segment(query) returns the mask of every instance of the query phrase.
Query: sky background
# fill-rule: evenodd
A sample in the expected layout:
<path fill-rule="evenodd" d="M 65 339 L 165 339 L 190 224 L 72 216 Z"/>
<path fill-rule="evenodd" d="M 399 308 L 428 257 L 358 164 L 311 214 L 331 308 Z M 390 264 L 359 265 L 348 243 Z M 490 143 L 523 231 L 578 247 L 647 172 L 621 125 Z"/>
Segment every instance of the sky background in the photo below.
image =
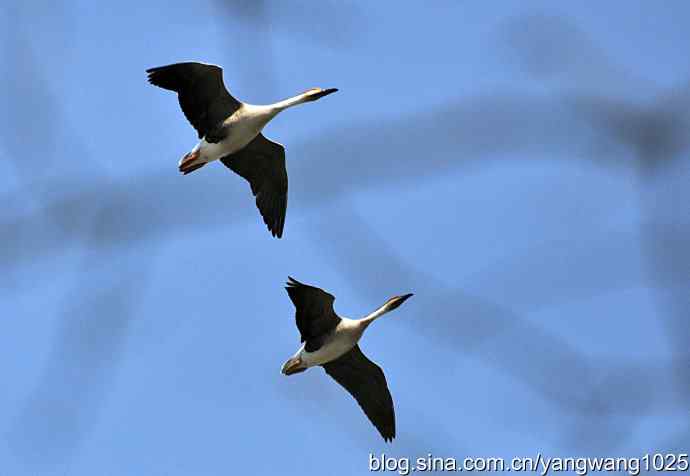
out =
<path fill-rule="evenodd" d="M 368 453 L 407 456 L 616 456 L 687 450 L 690 439 L 690 212 L 690 112 L 690 5 L 682 1 L 549 2 L 539 1 L 335 2 L 280 1 L 11 2 L 2 7 L 0 153 L 2 159 L 0 226 L 0 475 L 94 475 L 367 474 Z M 246 103 L 271 103 L 315 86 L 340 88 L 337 94 L 279 115 L 263 132 L 286 147 L 289 199 L 283 240 L 273 239 L 263 225 L 246 182 L 217 163 L 182 178 L 176 161 L 196 144 L 196 135 L 180 111 L 174 94 L 148 85 L 144 69 L 187 59 L 221 64 L 229 91 Z M 282 286 L 288 274 L 333 293 L 338 314 L 359 318 L 394 295 L 413 291 L 414 297 L 370 328 L 360 344 L 364 352 L 384 369 L 395 404 L 398 438 L 386 445 L 350 396 L 318 368 L 286 379 L 278 370 L 299 345 L 293 307 Z"/>

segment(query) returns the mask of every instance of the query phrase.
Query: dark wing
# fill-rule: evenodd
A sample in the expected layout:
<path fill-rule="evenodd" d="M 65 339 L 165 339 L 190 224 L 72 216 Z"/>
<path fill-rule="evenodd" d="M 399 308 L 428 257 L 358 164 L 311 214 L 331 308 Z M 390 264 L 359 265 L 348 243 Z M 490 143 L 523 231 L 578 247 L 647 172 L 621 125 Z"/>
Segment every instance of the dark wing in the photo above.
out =
<path fill-rule="evenodd" d="M 369 419 L 377 429 L 385 441 L 391 441 L 395 436 L 395 418 L 393 401 L 387 385 L 385 376 L 380 367 L 366 357 L 357 345 L 350 351 L 333 361 L 323 364 L 325 371 L 351 394 L 357 401 Z"/>
<path fill-rule="evenodd" d="M 336 314 L 333 308 L 334 296 L 319 288 L 301 283 L 289 276 L 286 289 L 296 309 L 296 324 L 301 335 L 301 342 L 307 342 L 306 350 L 311 352 L 318 349 L 322 343 L 321 337 L 331 332 L 337 326 L 341 319 Z"/>
<path fill-rule="evenodd" d="M 260 134 L 245 147 L 236 153 L 224 157 L 220 159 L 226 166 L 247 180 L 256 199 L 256 204 L 268 228 L 273 236 L 282 237 L 286 213 L 288 181 L 285 163 L 285 151 L 283 146 L 267 139 Z"/>
<path fill-rule="evenodd" d="M 180 105 L 183 112 L 188 120 L 198 132 L 199 138 L 203 138 L 208 131 L 216 127 L 236 111 L 240 107 L 241 103 L 231 96 L 224 85 L 222 69 L 215 65 L 192 62 L 186 62 L 151 68 L 147 70 L 149 82 L 162 88 L 177 92 Z"/>

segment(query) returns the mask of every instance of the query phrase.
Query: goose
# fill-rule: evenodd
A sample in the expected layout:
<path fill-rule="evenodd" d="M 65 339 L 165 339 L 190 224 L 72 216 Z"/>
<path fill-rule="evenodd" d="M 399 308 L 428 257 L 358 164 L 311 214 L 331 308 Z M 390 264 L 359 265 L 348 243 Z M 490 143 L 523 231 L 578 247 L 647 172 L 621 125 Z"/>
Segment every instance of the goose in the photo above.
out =
<path fill-rule="evenodd" d="M 322 289 L 300 282 L 288 276 L 286 290 L 296 309 L 296 324 L 301 336 L 302 345 L 296 353 L 286 361 L 281 370 L 284 375 L 291 375 L 302 372 L 313 366 L 322 366 L 327 374 L 352 395 L 386 442 L 392 441 L 396 432 L 393 400 L 389 391 L 384 373 L 379 366 L 367 358 L 360 349 L 358 342 L 369 325 L 383 315 L 397 308 L 414 294 L 406 294 L 390 298 L 380 307 L 361 319 L 351 319 L 337 316 L 333 307 L 335 297 Z"/>
<path fill-rule="evenodd" d="M 216 65 L 196 62 L 184 62 L 146 69 L 148 81 L 155 86 L 176 92 L 182 112 L 198 133 L 199 143 L 179 161 L 179 172 L 186 175 L 218 159 L 227 167 L 248 181 L 260 213 L 272 236 L 282 238 L 286 211 L 288 182 L 285 161 L 285 150 L 283 145 L 266 138 L 261 132 L 267 123 L 283 110 L 304 103 L 313 101 L 338 91 L 334 88 L 325 89 L 313 88 L 293 97 L 268 105 L 256 105 L 240 102 L 231 95 L 224 85 L 222 68 Z"/>

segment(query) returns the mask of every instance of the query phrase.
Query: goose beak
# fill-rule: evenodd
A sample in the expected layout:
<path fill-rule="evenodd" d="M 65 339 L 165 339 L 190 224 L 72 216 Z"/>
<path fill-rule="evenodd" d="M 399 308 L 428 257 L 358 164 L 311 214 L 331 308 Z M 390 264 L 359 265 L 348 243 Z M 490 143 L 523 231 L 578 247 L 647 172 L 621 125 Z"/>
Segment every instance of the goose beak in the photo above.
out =
<path fill-rule="evenodd" d="M 408 299 L 414 295 L 412 293 L 408 293 L 403 295 L 394 297 L 390 299 L 389 309 L 391 310 L 395 309 Z"/>
<path fill-rule="evenodd" d="M 318 90 L 310 95 L 310 100 L 317 100 L 323 97 L 338 91 L 338 89 L 336 88 L 330 88 L 326 89 L 322 89 Z"/>

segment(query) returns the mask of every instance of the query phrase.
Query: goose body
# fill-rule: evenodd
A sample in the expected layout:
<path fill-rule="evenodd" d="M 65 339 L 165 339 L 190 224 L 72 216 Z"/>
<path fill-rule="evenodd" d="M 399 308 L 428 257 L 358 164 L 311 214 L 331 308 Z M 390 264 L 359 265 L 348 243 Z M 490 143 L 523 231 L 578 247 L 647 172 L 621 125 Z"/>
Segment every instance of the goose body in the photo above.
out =
<path fill-rule="evenodd" d="M 180 106 L 185 116 L 197 131 L 200 142 L 178 162 L 180 173 L 186 175 L 218 159 L 227 167 L 247 180 L 256 199 L 256 204 L 272 236 L 282 237 L 287 203 L 287 173 L 285 165 L 285 150 L 282 145 L 263 136 L 262 131 L 268 122 L 283 110 L 307 102 L 314 101 L 338 90 L 333 88 L 327 89 L 313 88 L 301 94 L 270 105 L 254 105 L 240 102 L 229 93 L 224 84 L 222 69 L 216 65 L 194 62 L 185 62 L 147 69 L 148 80 L 151 84 L 177 93 Z"/>
<path fill-rule="evenodd" d="M 185 158 L 198 152 L 198 156 L 194 163 L 208 163 L 237 152 L 245 147 L 258 136 L 265 126 L 278 112 L 269 106 L 242 104 L 232 115 L 223 121 L 223 126 L 228 132 L 226 136 L 219 141 L 208 142 L 204 136 L 188 155 L 179 160 L 178 166 L 182 167 Z"/>
<path fill-rule="evenodd" d="M 361 319 L 340 318 L 333 309 L 334 296 L 319 288 L 301 283 L 289 277 L 286 289 L 296 309 L 296 323 L 301 335 L 302 345 L 292 357 L 286 361 L 281 370 L 284 375 L 291 375 L 302 372 L 311 367 L 320 366 L 355 398 L 366 415 L 386 441 L 391 441 L 395 436 L 395 419 L 393 401 L 388 388 L 385 376 L 380 367 L 370 360 L 361 352 L 358 343 L 367 327 L 376 319 L 398 307 L 413 294 L 392 297 L 378 309 Z"/>
<path fill-rule="evenodd" d="M 310 367 L 322 365 L 338 358 L 349 351 L 356 345 L 363 334 L 364 328 L 357 320 L 340 317 L 341 320 L 333 331 L 325 336 L 324 343 L 317 349 L 310 351 L 306 349 L 306 341 L 291 358 L 300 360 L 302 363 L 301 367 L 305 369 Z M 285 367 L 281 370 L 285 373 Z"/>

